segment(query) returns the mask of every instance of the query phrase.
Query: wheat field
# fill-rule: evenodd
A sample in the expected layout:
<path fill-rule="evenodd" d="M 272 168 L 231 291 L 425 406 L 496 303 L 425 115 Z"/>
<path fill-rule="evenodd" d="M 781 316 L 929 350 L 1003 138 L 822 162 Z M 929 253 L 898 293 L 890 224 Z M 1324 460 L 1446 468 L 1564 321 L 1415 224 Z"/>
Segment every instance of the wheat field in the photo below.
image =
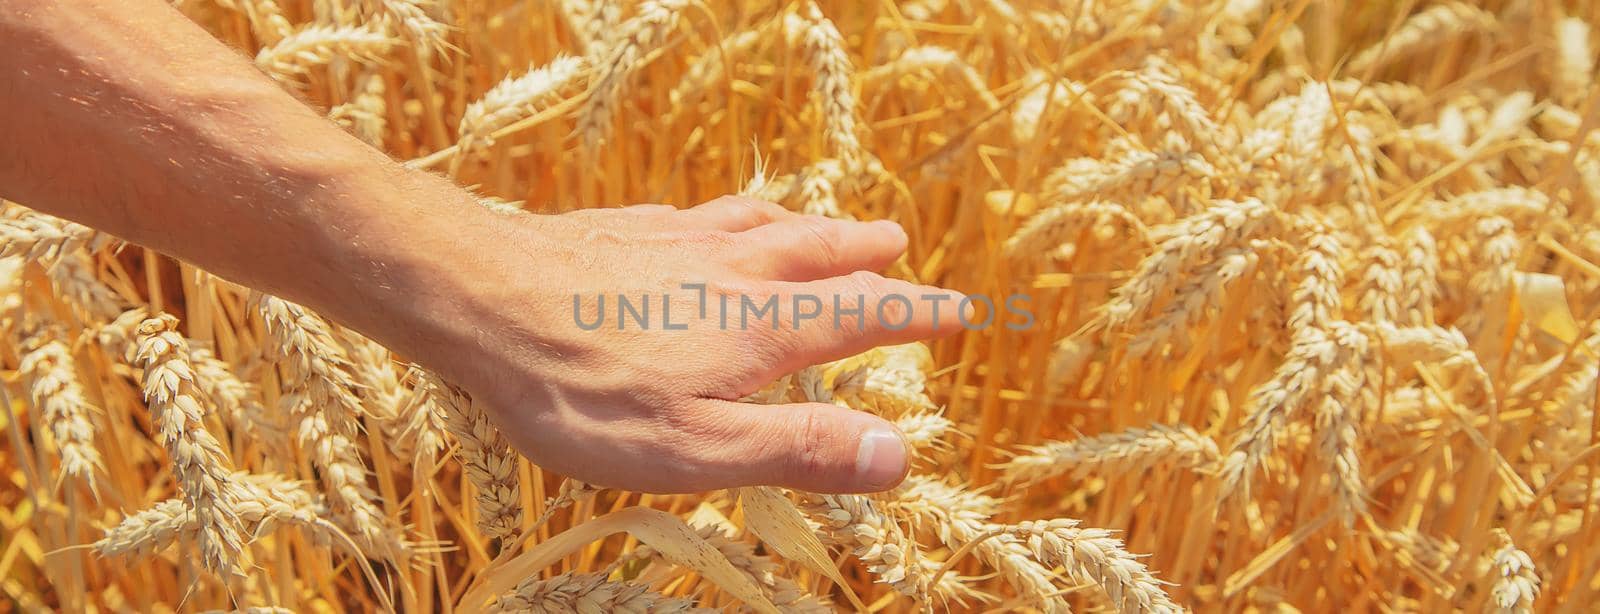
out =
<path fill-rule="evenodd" d="M 448 176 L 509 216 L 648 202 L 688 206 L 731 192 L 757 196 L 812 215 L 899 221 L 911 246 L 887 275 L 989 296 L 1027 295 L 1037 320 L 1023 331 L 998 326 L 804 369 L 753 395 L 764 402 L 831 401 L 894 419 L 917 449 L 911 478 L 881 495 L 819 495 L 766 487 L 663 497 L 565 480 L 521 459 L 461 390 L 312 311 L 14 202 L 0 213 L 0 395 L 7 409 L 0 467 L 0 608 L 21 611 L 757 611 L 1410 611 L 1591 612 L 1600 589 L 1600 392 L 1600 82 L 1596 78 L 1600 1 L 1362 2 L 1347 0 L 793 0 L 181 0 L 179 8 L 334 121 L 408 165 Z"/>

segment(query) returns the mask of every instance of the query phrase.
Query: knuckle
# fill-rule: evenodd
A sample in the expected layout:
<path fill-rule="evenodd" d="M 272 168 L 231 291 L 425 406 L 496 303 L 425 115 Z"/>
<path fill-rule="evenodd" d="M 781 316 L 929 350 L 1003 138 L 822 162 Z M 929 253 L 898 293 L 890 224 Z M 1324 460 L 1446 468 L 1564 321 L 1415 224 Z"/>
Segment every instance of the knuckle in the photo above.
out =
<path fill-rule="evenodd" d="M 733 243 L 733 237 L 731 233 L 719 230 L 694 230 L 685 232 L 680 238 L 682 242 L 689 245 L 714 249 L 721 249 L 727 247 Z"/>
<path fill-rule="evenodd" d="M 847 278 L 849 289 L 864 296 L 869 300 L 874 300 L 882 295 L 885 291 L 886 279 L 875 273 L 868 271 L 857 271 L 850 274 Z"/>
<path fill-rule="evenodd" d="M 841 253 L 843 248 L 839 228 L 836 224 L 819 220 L 808 220 L 801 225 L 806 231 L 807 241 L 817 263 L 822 266 L 831 269 L 837 267 L 841 260 Z"/>
<path fill-rule="evenodd" d="M 789 464 L 792 478 L 801 481 L 808 481 L 827 475 L 833 467 L 830 452 L 835 449 L 835 439 L 822 414 L 818 412 L 806 412 L 790 432 L 796 439 L 793 443 L 791 457 Z"/>
<path fill-rule="evenodd" d="M 765 219 L 777 219 L 789 213 L 788 209 L 779 204 L 769 201 L 745 197 L 741 197 L 741 202 L 759 212 Z"/>

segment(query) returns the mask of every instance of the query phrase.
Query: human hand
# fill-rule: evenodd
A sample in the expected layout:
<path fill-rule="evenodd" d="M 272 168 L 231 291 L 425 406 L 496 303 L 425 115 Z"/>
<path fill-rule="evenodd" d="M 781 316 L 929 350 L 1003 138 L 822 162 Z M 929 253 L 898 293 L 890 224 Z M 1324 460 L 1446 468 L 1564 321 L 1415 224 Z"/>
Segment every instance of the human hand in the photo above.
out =
<path fill-rule="evenodd" d="M 509 215 L 497 226 L 496 249 L 457 271 L 451 317 L 430 317 L 418 326 L 444 326 L 434 337 L 447 340 L 418 359 L 459 383 L 482 404 L 513 445 L 542 467 L 600 485 L 652 492 L 684 492 L 755 484 L 787 486 L 817 492 L 868 492 L 891 488 L 908 473 L 908 450 L 899 431 L 883 418 L 829 404 L 753 405 L 736 401 L 789 372 L 887 344 L 902 343 L 959 330 L 955 310 L 963 295 L 869 273 L 889 265 L 906 247 L 906 234 L 894 222 L 857 222 L 798 215 L 772 203 L 729 196 L 681 211 L 661 204 L 543 216 Z M 649 297 L 644 326 L 631 317 L 619 327 L 618 295 L 637 308 Z M 778 296 L 778 313 L 761 320 L 739 310 L 743 299 L 760 306 Z M 863 297 L 867 308 L 859 319 L 847 312 Z M 881 296 L 906 296 L 908 303 L 890 300 L 877 312 Z M 722 296 L 728 297 L 725 325 L 719 309 Z M 814 320 L 791 317 L 818 308 Z"/>

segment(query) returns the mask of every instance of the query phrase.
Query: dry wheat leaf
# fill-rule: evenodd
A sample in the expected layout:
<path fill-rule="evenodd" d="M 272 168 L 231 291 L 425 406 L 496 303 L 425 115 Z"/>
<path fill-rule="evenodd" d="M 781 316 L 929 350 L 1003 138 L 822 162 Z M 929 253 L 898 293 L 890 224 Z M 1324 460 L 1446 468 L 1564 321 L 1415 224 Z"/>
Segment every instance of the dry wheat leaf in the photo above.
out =
<path fill-rule="evenodd" d="M 860 610 L 867 609 L 842 576 L 813 530 L 807 524 L 799 509 L 774 487 L 749 487 L 738 489 L 738 495 L 744 507 L 746 525 L 763 543 L 783 557 L 800 563 L 809 569 L 828 578 L 839 586 L 853 605 Z"/>
<path fill-rule="evenodd" d="M 1580 326 L 1571 313 L 1564 281 L 1557 275 L 1519 272 L 1516 277 L 1521 307 L 1528 322 L 1538 329 L 1568 344 L 1574 343 L 1581 333 Z"/>
<path fill-rule="evenodd" d="M 681 519 L 666 512 L 644 507 L 630 507 L 589 521 L 562 532 L 508 561 L 486 568 L 474 586 L 458 602 L 457 607 L 469 611 L 481 610 L 491 599 L 512 589 L 520 582 L 588 544 L 619 532 L 626 532 L 657 551 L 666 559 L 694 570 L 721 589 L 758 611 L 776 614 L 778 610 L 749 578 L 734 567 L 718 550 L 703 539 Z"/>

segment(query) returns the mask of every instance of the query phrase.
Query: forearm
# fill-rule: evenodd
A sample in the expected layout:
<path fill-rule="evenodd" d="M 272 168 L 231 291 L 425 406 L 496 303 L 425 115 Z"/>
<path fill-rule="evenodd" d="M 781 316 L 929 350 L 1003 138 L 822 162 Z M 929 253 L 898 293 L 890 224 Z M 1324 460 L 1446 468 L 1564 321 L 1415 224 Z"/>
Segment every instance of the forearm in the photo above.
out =
<path fill-rule="evenodd" d="M 470 196 L 441 180 L 404 168 L 344 132 L 289 95 L 245 60 L 160 0 L 84 0 L 43 3 L 26 0 L 0 0 L 0 110 L 0 196 L 89 225 L 194 263 L 229 278 L 311 304 L 340 317 L 361 317 L 351 309 L 382 298 L 370 294 L 384 290 L 410 291 L 408 276 L 462 243 L 462 234 L 472 232 Z"/>

